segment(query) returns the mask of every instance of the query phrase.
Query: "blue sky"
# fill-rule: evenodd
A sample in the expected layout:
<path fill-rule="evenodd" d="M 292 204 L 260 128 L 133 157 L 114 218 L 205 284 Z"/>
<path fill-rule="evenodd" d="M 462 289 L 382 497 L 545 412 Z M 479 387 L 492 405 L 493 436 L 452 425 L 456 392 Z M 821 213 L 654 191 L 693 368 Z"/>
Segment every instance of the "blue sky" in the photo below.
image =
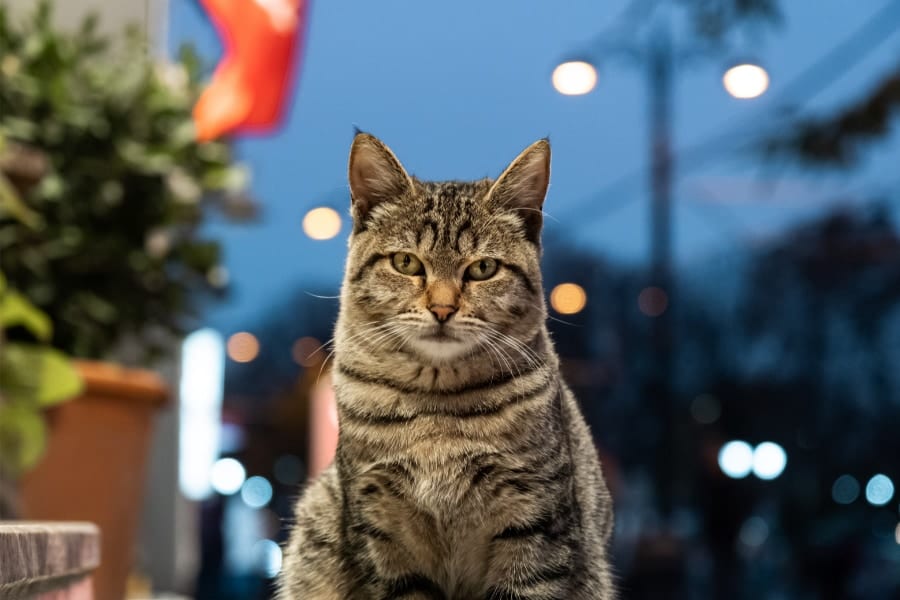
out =
<path fill-rule="evenodd" d="M 210 233 L 223 240 L 233 291 L 229 299 L 209 311 L 208 322 L 228 333 L 251 325 L 257 316 L 280 297 L 299 288 L 336 294 L 346 248 L 347 221 L 338 238 L 314 242 L 301 233 L 302 216 L 312 207 L 328 204 L 347 216 L 346 159 L 354 125 L 376 134 L 391 146 L 410 172 L 427 179 L 473 178 L 496 175 L 526 144 L 549 134 L 553 147 L 553 177 L 545 209 L 551 215 L 547 227 L 616 260 L 639 264 L 647 258 L 649 224 L 644 177 L 646 146 L 646 96 L 641 72 L 601 57 L 599 86 L 588 96 L 570 97 L 559 95 L 550 84 L 551 69 L 613 24 L 625 1 L 460 0 L 452 3 L 350 0 L 314 0 L 302 69 L 289 116 L 278 134 L 240 140 L 237 153 L 253 169 L 253 193 L 264 209 L 261 222 L 250 225 L 210 224 Z M 715 160 L 681 174 L 676 190 L 674 229 L 676 255 L 682 264 L 737 250 L 748 241 L 775 235 L 791 224 L 878 186 L 899 183 L 900 136 L 893 135 L 850 173 L 828 174 L 769 168 L 753 157 L 723 153 Z M 730 58 L 726 54 L 679 73 L 676 91 L 674 142 L 679 149 L 737 127 L 735 141 L 749 139 L 773 121 L 779 90 L 878 11 L 888 0 L 784 2 L 782 26 L 744 39 L 734 55 L 757 57 L 771 73 L 771 90 L 759 100 L 737 101 L 723 91 L 719 78 Z M 846 103 L 872 85 L 900 56 L 900 30 L 816 94 L 795 98 L 810 115 Z M 210 61 L 220 52 L 215 34 L 195 0 L 171 0 L 169 47 L 191 40 Z"/>

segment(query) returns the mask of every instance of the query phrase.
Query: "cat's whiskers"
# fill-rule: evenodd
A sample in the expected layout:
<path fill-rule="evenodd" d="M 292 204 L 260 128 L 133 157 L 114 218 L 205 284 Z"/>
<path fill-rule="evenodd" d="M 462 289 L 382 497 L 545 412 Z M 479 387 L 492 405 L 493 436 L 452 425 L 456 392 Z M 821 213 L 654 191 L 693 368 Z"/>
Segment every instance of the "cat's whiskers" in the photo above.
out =
<path fill-rule="evenodd" d="M 496 345 L 497 349 L 503 356 L 511 367 L 510 370 L 510 374 L 513 374 L 513 368 L 517 377 L 521 376 L 521 370 L 518 364 L 510 354 L 506 351 L 502 345 L 500 345 L 501 340 L 496 336 L 495 332 L 491 332 L 492 342 Z"/>
<path fill-rule="evenodd" d="M 541 209 L 534 208 L 528 207 L 513 207 L 504 211 L 508 214 L 521 210 L 524 211 L 531 211 L 539 213 L 543 216 L 549 218 L 557 223 L 561 223 L 561 221 L 549 213 Z"/>
<path fill-rule="evenodd" d="M 341 342 L 345 344 L 349 344 L 360 339 L 364 336 L 376 334 L 380 336 L 382 328 L 383 329 L 396 325 L 390 321 L 383 321 L 381 322 L 371 321 L 362 325 L 362 329 L 358 331 Z M 327 355 L 323 361 L 316 379 L 317 386 L 325 367 L 328 362 L 334 355 L 337 349 L 336 344 Z M 334 342 L 337 336 L 334 336 L 330 341 L 322 345 L 325 346 L 330 342 Z M 372 323 L 378 323 L 372 327 Z"/>
<path fill-rule="evenodd" d="M 537 353 L 537 352 L 522 341 L 514 337 L 489 327 L 490 330 L 497 336 L 498 340 L 519 353 L 526 361 L 531 368 L 538 368 L 543 362 L 542 358 Z"/>
<path fill-rule="evenodd" d="M 512 375 L 513 375 L 513 369 L 508 359 L 508 355 L 505 355 L 498 344 L 489 336 L 487 336 L 482 340 L 486 347 L 498 358 L 498 367 L 502 375 L 504 371 L 503 367 L 505 367 L 505 371 Z M 502 362 L 502 367 L 499 363 Z"/>
<path fill-rule="evenodd" d="M 530 369 L 539 368 L 543 363 L 542 357 L 526 344 L 520 340 L 500 331 L 483 321 L 478 320 L 476 326 L 469 324 L 464 330 L 475 333 L 481 340 L 480 346 L 487 348 L 489 342 L 493 343 L 494 347 L 515 365 L 517 373 L 521 376 L 521 371 L 518 367 L 518 361 L 514 359 L 501 348 L 506 347 L 524 360 Z"/>
<path fill-rule="evenodd" d="M 581 325 L 560 319 L 549 314 L 545 307 L 538 304 L 533 303 L 530 305 L 544 313 L 544 316 L 548 319 L 569 326 L 580 327 Z"/>
<path fill-rule="evenodd" d="M 309 354 L 306 358 L 308 359 L 317 353 L 335 342 L 336 334 L 331 337 L 311 352 Z M 382 323 L 379 321 L 369 321 L 361 324 L 364 327 L 375 324 Z"/>
<path fill-rule="evenodd" d="M 505 343 L 503 339 L 497 336 L 495 331 L 495 336 L 494 338 L 499 344 L 500 349 L 515 367 L 517 377 L 522 377 L 522 372 L 521 365 L 519 361 L 517 361 L 515 357 L 510 355 L 504 347 L 508 347 L 508 344 Z M 528 362 L 526 359 L 526 363 Z"/>
<path fill-rule="evenodd" d="M 492 382 L 494 378 L 495 369 L 493 368 L 497 355 L 492 348 L 488 345 L 480 345 L 480 347 L 484 349 L 491 363 L 492 368 L 490 374 Z M 496 362 L 496 371 L 503 372 L 502 366 L 498 359 Z"/>

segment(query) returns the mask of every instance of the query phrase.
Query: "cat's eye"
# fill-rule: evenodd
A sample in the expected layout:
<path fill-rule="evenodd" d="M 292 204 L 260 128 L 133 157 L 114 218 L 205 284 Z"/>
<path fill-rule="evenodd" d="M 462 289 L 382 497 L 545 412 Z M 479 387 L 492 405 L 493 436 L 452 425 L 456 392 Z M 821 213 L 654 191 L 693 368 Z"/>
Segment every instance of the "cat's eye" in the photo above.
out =
<path fill-rule="evenodd" d="M 467 268 L 466 273 L 467 278 L 478 281 L 489 279 L 497 272 L 499 266 L 497 261 L 491 258 L 483 258 L 474 262 Z"/>
<path fill-rule="evenodd" d="M 405 275 L 411 276 L 424 275 L 424 267 L 421 261 L 413 254 L 402 252 L 393 254 L 391 261 L 394 268 L 399 272 Z"/>

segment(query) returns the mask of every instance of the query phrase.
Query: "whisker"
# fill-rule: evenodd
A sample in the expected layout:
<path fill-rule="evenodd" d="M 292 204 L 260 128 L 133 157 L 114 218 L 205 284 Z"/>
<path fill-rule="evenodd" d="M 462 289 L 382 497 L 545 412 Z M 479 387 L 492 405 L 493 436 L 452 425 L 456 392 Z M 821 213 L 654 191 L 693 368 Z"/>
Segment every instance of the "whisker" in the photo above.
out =
<path fill-rule="evenodd" d="M 304 291 L 305 294 L 312 297 L 319 299 L 340 299 L 340 295 L 328 296 L 324 295 L 320 295 L 312 293 L 313 292 Z"/>
<path fill-rule="evenodd" d="M 371 321 L 362 325 L 362 329 L 353 334 L 344 340 L 343 343 L 350 343 L 355 341 L 365 335 L 372 335 L 377 333 L 381 330 L 396 325 L 388 321 L 382 322 Z M 334 355 L 337 349 L 336 343 L 323 361 L 316 379 L 316 385 L 318 385 L 325 367 Z M 378 323 L 377 325 L 371 326 L 372 323 Z M 335 340 L 336 336 L 334 336 L 331 341 Z"/>
<path fill-rule="evenodd" d="M 511 212 L 519 210 L 524 210 L 537 212 L 542 214 L 542 216 L 549 218 L 557 223 L 561 223 L 561 221 L 549 213 L 543 210 L 529 207 L 515 207 L 511 208 L 507 208 L 507 212 Z"/>

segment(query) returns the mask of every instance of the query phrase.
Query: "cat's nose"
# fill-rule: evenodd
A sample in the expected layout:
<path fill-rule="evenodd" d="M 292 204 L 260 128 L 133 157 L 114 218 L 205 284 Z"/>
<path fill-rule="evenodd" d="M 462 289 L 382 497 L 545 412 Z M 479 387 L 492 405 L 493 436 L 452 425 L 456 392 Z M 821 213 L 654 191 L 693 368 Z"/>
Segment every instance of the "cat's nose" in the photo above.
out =
<path fill-rule="evenodd" d="M 429 306 L 429 309 L 439 322 L 443 323 L 449 319 L 452 314 L 456 312 L 457 308 L 455 306 L 443 304 L 437 304 Z"/>

